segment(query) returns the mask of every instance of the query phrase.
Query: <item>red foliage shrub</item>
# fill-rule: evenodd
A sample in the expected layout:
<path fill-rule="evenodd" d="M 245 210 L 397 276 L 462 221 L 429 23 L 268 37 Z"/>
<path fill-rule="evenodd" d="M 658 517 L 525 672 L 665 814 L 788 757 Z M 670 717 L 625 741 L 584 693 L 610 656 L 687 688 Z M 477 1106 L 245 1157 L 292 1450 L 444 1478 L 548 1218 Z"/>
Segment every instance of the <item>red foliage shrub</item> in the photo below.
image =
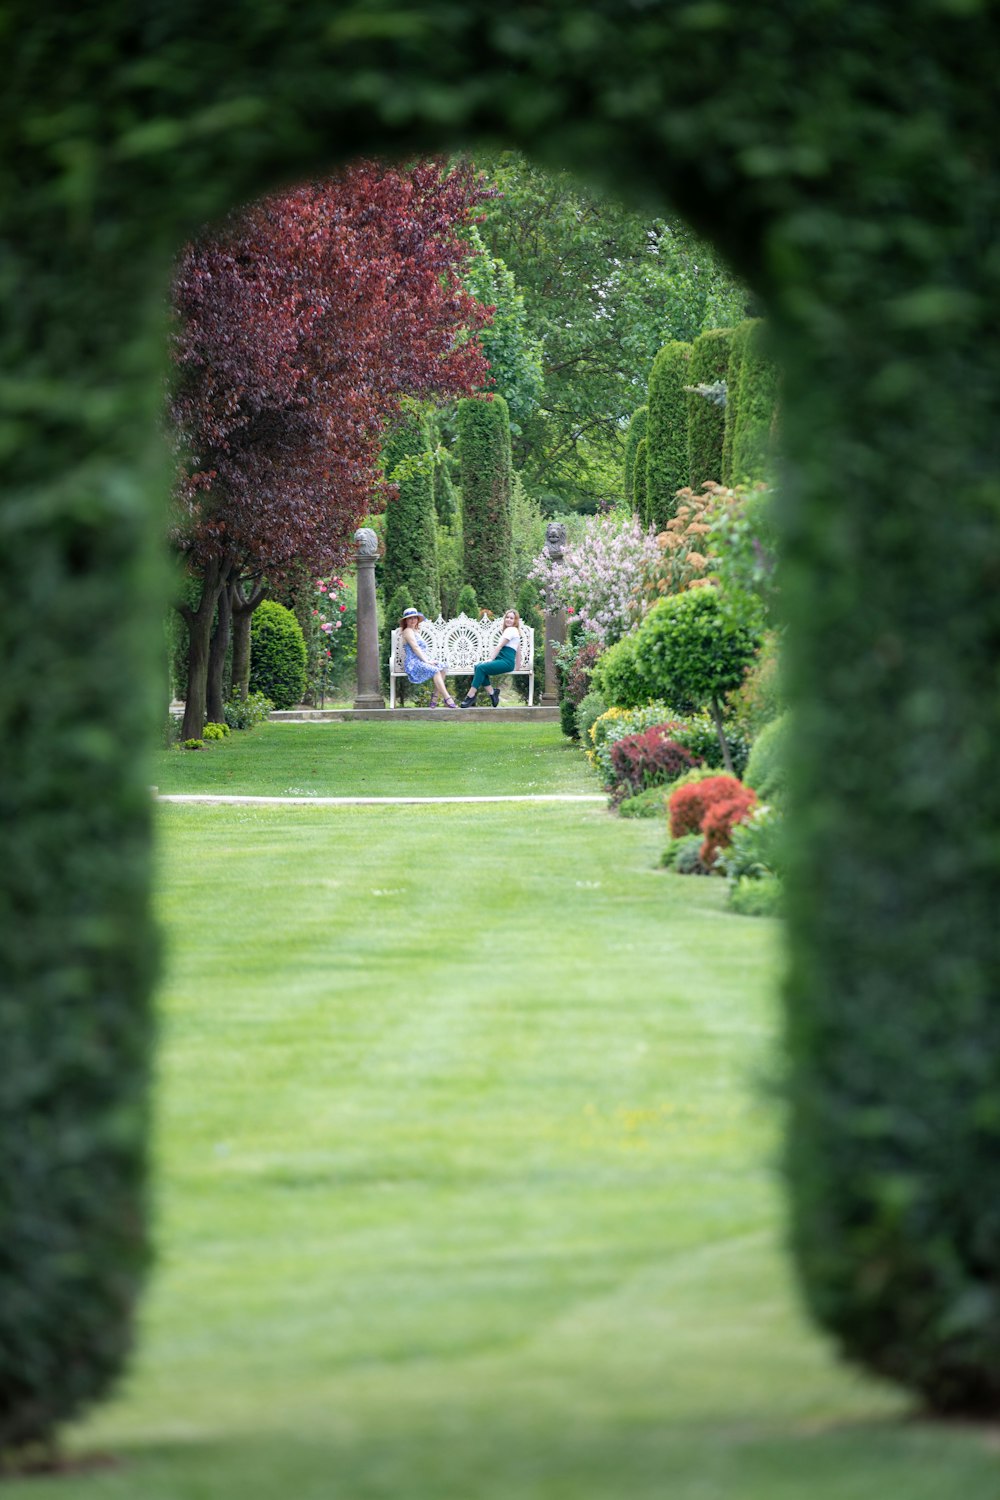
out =
<path fill-rule="evenodd" d="M 700 831 L 705 837 L 699 856 L 706 867 L 711 869 L 718 851 L 730 843 L 732 827 L 745 819 L 757 801 L 756 793 L 732 776 L 722 774 L 675 789 L 669 800 L 670 833 L 673 838 Z"/>
<path fill-rule="evenodd" d="M 717 853 L 730 843 L 733 827 L 744 820 L 757 802 L 756 792 L 740 784 L 738 792 L 730 796 L 721 797 L 709 803 L 701 824 L 701 830 L 705 836 L 700 855 L 702 863 L 709 869 L 713 868 Z"/>
<path fill-rule="evenodd" d="M 653 786 L 666 784 L 701 763 L 700 759 L 670 738 L 671 724 L 661 724 L 623 738 L 612 746 L 611 760 L 617 782 L 624 785 L 632 795 Z"/>

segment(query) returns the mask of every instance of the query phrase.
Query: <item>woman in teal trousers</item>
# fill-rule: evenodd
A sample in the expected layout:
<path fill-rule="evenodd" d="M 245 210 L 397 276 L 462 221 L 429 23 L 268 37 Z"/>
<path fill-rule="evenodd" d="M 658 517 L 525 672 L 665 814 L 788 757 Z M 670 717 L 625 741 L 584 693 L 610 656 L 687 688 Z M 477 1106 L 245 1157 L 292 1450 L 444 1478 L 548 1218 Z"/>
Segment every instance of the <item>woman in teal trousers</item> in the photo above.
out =
<path fill-rule="evenodd" d="M 514 671 L 516 665 L 521 641 L 521 620 L 516 610 L 510 608 L 503 617 L 501 634 L 495 659 L 475 665 L 472 684 L 467 695 L 460 704 L 461 709 L 475 706 L 477 691 L 488 684 L 491 678 Z M 499 688 L 490 686 L 488 690 L 488 696 L 493 707 L 498 707 L 500 697 Z"/>

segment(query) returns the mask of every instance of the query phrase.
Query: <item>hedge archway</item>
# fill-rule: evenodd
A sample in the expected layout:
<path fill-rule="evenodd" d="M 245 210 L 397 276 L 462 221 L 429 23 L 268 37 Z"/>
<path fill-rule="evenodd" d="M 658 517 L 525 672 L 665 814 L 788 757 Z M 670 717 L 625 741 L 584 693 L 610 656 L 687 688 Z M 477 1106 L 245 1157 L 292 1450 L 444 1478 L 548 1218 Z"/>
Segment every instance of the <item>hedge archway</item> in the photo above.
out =
<path fill-rule="evenodd" d="M 792 632 L 788 679 L 796 707 L 791 794 L 798 824 L 786 1008 L 792 1239 L 808 1302 L 850 1356 L 910 1385 L 941 1410 L 997 1410 L 1000 1393 L 1000 1161 L 1000 977 L 996 663 L 1000 630 L 1000 431 L 993 329 L 998 300 L 993 101 L 1000 31 L 985 0 L 915 0 L 904 25 L 881 0 L 778 9 L 763 0 L 671 0 L 644 6 L 427 1 L 257 7 L 178 3 L 134 11 L 105 3 L 50 19 L 28 8 L 13 26 L 3 117 L 5 331 L 0 429 L 8 474 L 0 525 L 3 612 L 3 815 L 19 832 L 1 878 L 5 993 L 0 1005 L 0 1257 L 24 1293 L 0 1329 L 0 1446 L 37 1436 L 102 1392 L 121 1366 L 145 1261 L 145 1124 L 154 938 L 148 912 L 150 807 L 141 755 L 152 722 L 160 593 L 155 555 L 168 467 L 155 442 L 164 350 L 163 290 L 171 257 L 185 235 L 235 202 L 360 153 L 392 155 L 491 139 L 600 177 L 620 193 L 668 199 L 726 255 L 766 304 L 785 378 L 785 595 Z"/>

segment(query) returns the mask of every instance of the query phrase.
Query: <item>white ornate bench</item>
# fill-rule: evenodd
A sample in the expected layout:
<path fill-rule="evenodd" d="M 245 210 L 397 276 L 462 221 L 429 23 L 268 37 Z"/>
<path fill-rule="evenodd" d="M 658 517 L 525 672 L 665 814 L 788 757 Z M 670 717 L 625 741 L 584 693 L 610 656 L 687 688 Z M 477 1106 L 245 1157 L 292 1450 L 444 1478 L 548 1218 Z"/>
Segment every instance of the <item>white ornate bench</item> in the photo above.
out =
<path fill-rule="evenodd" d="M 476 663 L 495 658 L 502 629 L 501 618 L 474 620 L 463 614 L 449 620 L 423 621 L 418 632 L 431 660 L 446 663 L 445 676 L 471 674 Z M 520 665 L 514 673 L 528 675 L 528 706 L 533 706 L 535 644 L 533 627 L 521 625 Z M 390 708 L 395 708 L 397 677 L 406 677 L 402 633 L 398 627 L 392 630 L 389 663 Z"/>

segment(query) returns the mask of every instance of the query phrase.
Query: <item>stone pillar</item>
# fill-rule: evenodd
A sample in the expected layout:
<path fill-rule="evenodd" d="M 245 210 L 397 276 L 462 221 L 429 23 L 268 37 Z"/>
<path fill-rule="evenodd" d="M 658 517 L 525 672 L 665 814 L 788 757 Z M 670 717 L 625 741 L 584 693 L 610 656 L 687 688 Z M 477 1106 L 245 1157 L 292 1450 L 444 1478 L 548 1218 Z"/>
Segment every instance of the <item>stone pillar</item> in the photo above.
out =
<path fill-rule="evenodd" d="M 385 704 L 381 689 L 377 615 L 374 570 L 378 549 L 378 542 L 375 532 L 368 528 L 361 528 L 354 533 L 357 550 L 357 682 L 354 709 L 385 709 Z"/>
<path fill-rule="evenodd" d="M 540 706 L 559 706 L 559 691 L 556 664 L 556 653 L 565 640 L 566 628 L 566 613 L 561 609 L 546 610 L 543 617 L 545 637 L 544 654 L 544 688 L 540 701 Z"/>
<path fill-rule="evenodd" d="M 540 701 L 541 706 L 559 706 L 559 689 L 555 657 L 566 636 L 566 611 L 553 605 L 555 593 L 551 578 L 545 590 L 545 608 L 544 619 L 545 639 L 544 662 L 545 673 L 544 688 Z M 546 541 L 544 551 L 554 568 L 563 561 L 567 539 L 566 527 L 563 523 L 551 522 L 546 527 Z"/>

